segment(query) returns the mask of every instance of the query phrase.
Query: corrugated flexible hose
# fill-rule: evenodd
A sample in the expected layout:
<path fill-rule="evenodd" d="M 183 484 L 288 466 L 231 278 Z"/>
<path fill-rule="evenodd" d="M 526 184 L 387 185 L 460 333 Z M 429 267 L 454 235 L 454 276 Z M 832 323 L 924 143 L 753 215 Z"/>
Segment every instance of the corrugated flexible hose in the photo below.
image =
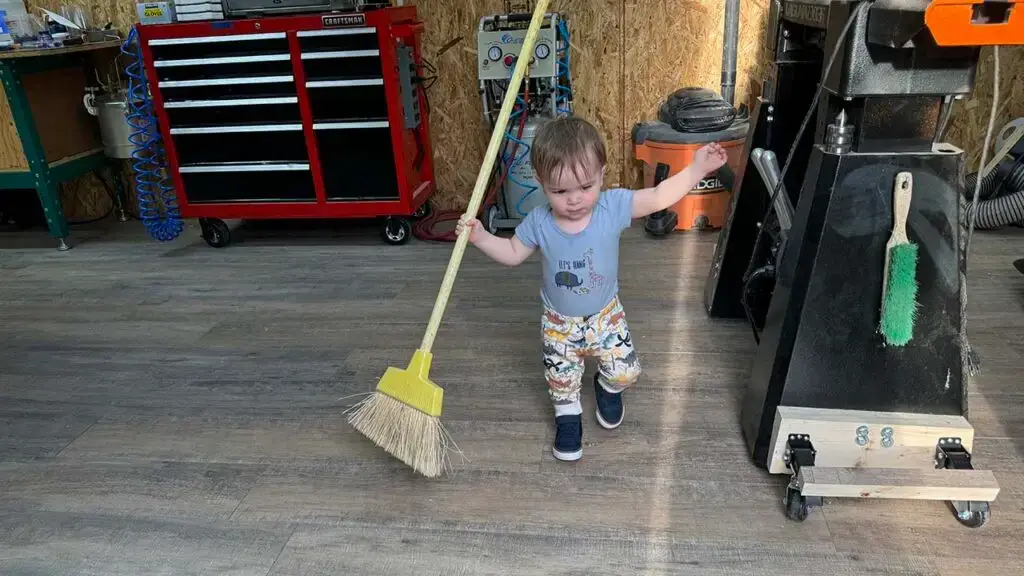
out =
<path fill-rule="evenodd" d="M 1006 173 L 1001 167 L 992 170 L 982 178 L 977 205 L 969 202 L 967 208 L 967 218 L 975 217 L 975 229 L 997 229 L 1008 225 L 1024 223 L 1024 155 L 1013 161 L 1006 162 L 1011 165 Z M 974 190 L 978 173 L 972 173 L 966 177 L 965 191 Z"/>

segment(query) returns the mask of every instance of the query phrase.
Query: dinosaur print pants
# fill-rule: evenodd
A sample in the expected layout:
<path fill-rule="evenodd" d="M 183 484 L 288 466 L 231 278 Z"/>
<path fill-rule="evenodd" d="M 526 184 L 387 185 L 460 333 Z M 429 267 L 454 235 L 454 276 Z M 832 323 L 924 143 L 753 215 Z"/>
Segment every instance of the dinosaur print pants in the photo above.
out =
<path fill-rule="evenodd" d="M 641 368 L 633 345 L 622 306 L 617 296 L 599 313 L 583 317 L 564 316 L 546 307 L 542 318 L 543 341 L 543 362 L 550 396 L 556 405 L 576 403 L 579 399 L 584 371 L 584 360 L 588 355 L 598 359 L 598 382 L 610 391 L 620 392 L 635 383 L 641 374 Z"/>

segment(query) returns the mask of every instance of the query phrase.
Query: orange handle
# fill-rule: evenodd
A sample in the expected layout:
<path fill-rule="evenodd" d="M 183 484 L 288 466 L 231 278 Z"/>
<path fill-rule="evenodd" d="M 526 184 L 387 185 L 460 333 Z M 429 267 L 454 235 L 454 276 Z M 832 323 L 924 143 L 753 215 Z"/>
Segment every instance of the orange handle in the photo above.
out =
<path fill-rule="evenodd" d="M 994 23 L 974 22 L 974 6 L 985 4 L 985 0 L 932 0 L 925 12 L 925 22 L 939 46 L 1023 45 L 1024 39 L 1024 3 L 1019 3 L 1015 0 L 1008 0 L 1009 16 L 1005 22 Z"/>

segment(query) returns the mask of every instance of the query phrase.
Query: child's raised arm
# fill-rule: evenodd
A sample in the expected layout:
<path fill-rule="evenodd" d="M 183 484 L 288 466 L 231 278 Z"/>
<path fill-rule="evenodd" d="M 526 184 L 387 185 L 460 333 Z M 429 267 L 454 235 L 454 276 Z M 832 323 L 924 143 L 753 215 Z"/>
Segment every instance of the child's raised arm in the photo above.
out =
<path fill-rule="evenodd" d="M 693 161 L 681 171 L 663 181 L 656 187 L 637 190 L 633 196 L 633 218 L 641 218 L 658 211 L 666 209 L 672 206 L 687 194 L 708 174 L 716 170 L 726 163 L 727 157 L 726 153 L 718 143 L 712 143 L 702 147 L 695 153 Z"/>
<path fill-rule="evenodd" d="M 525 246 L 516 236 L 505 238 L 493 235 L 484 229 L 480 221 L 474 218 L 468 219 L 462 218 L 457 225 L 457 234 L 461 234 L 464 227 L 470 227 L 470 242 L 495 261 L 506 266 L 517 266 L 527 259 L 536 249 Z"/>

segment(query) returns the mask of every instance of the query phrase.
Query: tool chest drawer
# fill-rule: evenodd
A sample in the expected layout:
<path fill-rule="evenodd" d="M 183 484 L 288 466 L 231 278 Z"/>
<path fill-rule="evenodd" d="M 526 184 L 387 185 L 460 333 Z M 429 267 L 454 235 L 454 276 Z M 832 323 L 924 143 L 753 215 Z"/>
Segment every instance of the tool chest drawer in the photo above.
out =
<path fill-rule="evenodd" d="M 308 164 L 237 164 L 202 166 L 182 166 L 180 171 L 190 203 L 237 202 L 258 202 L 303 201 L 316 202 L 312 173 Z"/>
<path fill-rule="evenodd" d="M 387 101 L 383 85 L 348 85 L 340 87 L 322 87 L 316 85 L 308 88 L 309 99 L 312 110 L 313 121 L 357 119 L 387 119 L 388 115 Z"/>
<path fill-rule="evenodd" d="M 165 104 L 165 109 L 171 128 L 182 127 L 216 127 L 261 124 L 293 123 L 301 122 L 301 113 L 296 96 L 277 99 L 265 99 L 258 102 L 235 103 L 231 104 L 203 102 L 191 102 L 180 105 Z"/>
<path fill-rule="evenodd" d="M 379 56 L 371 51 L 349 51 L 347 52 L 324 52 L 302 55 L 302 64 L 307 80 L 381 79 L 383 70 Z"/>
<path fill-rule="evenodd" d="M 264 55 L 281 54 L 288 55 L 290 50 L 287 34 L 283 32 L 273 33 L 196 36 L 188 36 L 176 38 L 163 38 L 150 40 L 148 44 L 153 56 L 154 64 L 159 68 L 161 62 L 192 59 L 203 59 L 233 57 L 251 57 Z"/>
<path fill-rule="evenodd" d="M 165 102 L 177 102 L 195 100 L 211 100 L 224 99 L 296 96 L 297 92 L 293 75 L 289 74 L 285 75 L 211 79 L 205 80 L 164 81 L 159 84 Z"/>
<path fill-rule="evenodd" d="M 338 151 L 328 156 L 322 156 L 323 174 L 328 200 L 341 200 L 394 199 L 400 195 L 395 179 L 394 159 L 390 134 L 390 126 L 387 120 L 379 121 L 314 123 L 314 130 L 319 150 Z"/>
<path fill-rule="evenodd" d="M 360 28 L 313 30 L 301 30 L 296 33 L 302 55 L 320 52 L 353 51 L 367 50 L 374 51 L 379 49 L 376 27 L 358 27 Z"/>
<path fill-rule="evenodd" d="M 162 64 L 155 64 L 155 72 L 162 89 L 164 81 L 211 80 L 220 80 L 229 81 L 270 76 L 290 75 L 293 71 L 290 57 L 286 54 L 261 56 L 179 60 L 166 62 Z"/>
<path fill-rule="evenodd" d="M 170 131 L 182 166 L 204 163 L 259 162 L 308 162 L 305 137 L 300 123 L 292 124 L 205 128 L 177 128 Z"/>

